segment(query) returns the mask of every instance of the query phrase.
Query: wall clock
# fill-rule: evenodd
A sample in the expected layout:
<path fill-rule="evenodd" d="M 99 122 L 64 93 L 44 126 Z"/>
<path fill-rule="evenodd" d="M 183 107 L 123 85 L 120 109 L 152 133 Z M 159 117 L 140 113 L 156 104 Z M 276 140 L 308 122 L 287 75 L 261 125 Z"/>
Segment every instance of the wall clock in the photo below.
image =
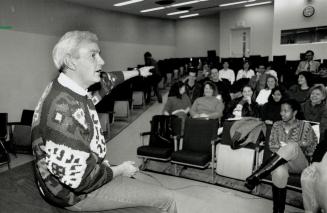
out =
<path fill-rule="evenodd" d="M 315 12 L 315 8 L 312 6 L 306 6 L 303 10 L 303 16 L 305 17 L 309 17 L 313 16 Z"/>

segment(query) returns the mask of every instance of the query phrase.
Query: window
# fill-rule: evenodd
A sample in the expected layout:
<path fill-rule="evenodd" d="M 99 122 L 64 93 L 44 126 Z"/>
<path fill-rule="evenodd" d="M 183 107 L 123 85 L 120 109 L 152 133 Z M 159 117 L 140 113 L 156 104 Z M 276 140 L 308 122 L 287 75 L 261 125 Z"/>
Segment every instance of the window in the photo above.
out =
<path fill-rule="evenodd" d="M 300 44 L 318 42 L 327 42 L 327 26 L 318 26 L 320 27 L 303 28 L 299 29 L 283 30 L 281 32 L 281 44 Z"/>

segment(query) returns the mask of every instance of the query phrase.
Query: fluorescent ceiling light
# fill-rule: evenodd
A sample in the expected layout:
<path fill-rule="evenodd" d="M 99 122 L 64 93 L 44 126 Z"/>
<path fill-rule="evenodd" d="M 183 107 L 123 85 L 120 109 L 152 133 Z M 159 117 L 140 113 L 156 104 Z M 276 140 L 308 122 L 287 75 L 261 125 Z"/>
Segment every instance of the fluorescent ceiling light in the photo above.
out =
<path fill-rule="evenodd" d="M 190 14 L 181 16 L 178 18 L 185 18 L 197 16 L 200 14 L 198 13 L 194 13 L 196 14 Z"/>
<path fill-rule="evenodd" d="M 125 6 L 126 5 L 135 3 L 145 1 L 143 0 L 131 0 L 127 1 L 115 4 L 113 5 L 118 7 L 121 6 Z"/>
<path fill-rule="evenodd" d="M 168 15 L 168 16 L 180 14 L 186 13 L 190 12 L 188 10 L 184 10 L 182 11 L 174 12 L 166 14 Z"/>
<path fill-rule="evenodd" d="M 165 7 L 157 7 L 155 8 L 148 9 L 144 10 L 139 11 L 142 13 L 144 13 L 154 11 L 165 9 Z"/>
<path fill-rule="evenodd" d="M 193 0 L 191 1 L 183 2 L 170 5 L 169 7 L 176 7 L 185 5 L 197 3 L 207 1 L 209 0 Z"/>
<path fill-rule="evenodd" d="M 272 1 L 265 1 L 267 2 L 262 2 L 250 4 L 246 4 L 245 7 L 248 7 L 261 5 L 268 4 L 272 3 Z"/>
<path fill-rule="evenodd" d="M 235 5 L 240 4 L 251 2 L 254 2 L 256 0 L 248 0 L 244 1 L 241 1 L 229 3 L 224 4 L 220 4 L 219 7 L 223 7 Z"/>
<path fill-rule="evenodd" d="M 210 0 L 193 0 L 191 1 L 183 2 L 175 4 L 174 4 L 167 6 L 152 8 L 140 11 L 142 13 L 150 12 L 153 11 L 160 10 L 168 8 L 181 6 L 191 4 L 202 2 L 208 1 Z"/>

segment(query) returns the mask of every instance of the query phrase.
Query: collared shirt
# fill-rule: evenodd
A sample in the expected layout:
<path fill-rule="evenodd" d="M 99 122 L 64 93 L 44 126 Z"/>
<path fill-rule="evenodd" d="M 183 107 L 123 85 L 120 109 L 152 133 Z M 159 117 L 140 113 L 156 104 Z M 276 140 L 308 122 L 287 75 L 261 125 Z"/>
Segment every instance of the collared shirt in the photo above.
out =
<path fill-rule="evenodd" d="M 80 86 L 74 81 L 66 75 L 64 73 L 60 73 L 59 78 L 58 76 L 58 81 L 61 85 L 65 87 L 82 96 L 84 96 L 88 95 L 87 91 Z"/>
<path fill-rule="evenodd" d="M 236 80 L 239 80 L 243 78 L 249 78 L 249 79 L 253 77 L 254 75 L 255 77 L 255 74 L 253 70 L 251 69 L 250 69 L 246 71 L 242 69 L 238 71 L 237 75 Z"/>
<path fill-rule="evenodd" d="M 226 79 L 230 81 L 232 85 L 234 83 L 235 79 L 235 74 L 233 70 L 229 69 L 225 70 L 226 69 L 223 69 L 219 70 L 219 80 L 221 81 L 222 79 Z"/>

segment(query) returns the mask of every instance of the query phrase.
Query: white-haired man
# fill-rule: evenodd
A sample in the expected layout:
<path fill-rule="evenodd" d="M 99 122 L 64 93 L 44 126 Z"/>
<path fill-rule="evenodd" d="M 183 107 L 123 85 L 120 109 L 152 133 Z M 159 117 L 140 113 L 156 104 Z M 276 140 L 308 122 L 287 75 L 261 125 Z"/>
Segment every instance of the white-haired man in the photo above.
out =
<path fill-rule="evenodd" d="M 101 71 L 104 62 L 100 55 L 97 36 L 87 31 L 73 31 L 67 33 L 58 41 L 53 50 L 53 59 L 56 67 L 60 72 L 59 77 L 52 81 L 45 90 L 35 110 L 32 128 L 32 145 L 35 158 L 35 171 L 37 183 L 41 193 L 46 200 L 54 205 L 66 208 L 73 211 L 99 211 L 119 208 L 139 206 L 150 206 L 159 208 L 163 212 L 176 212 L 176 206 L 170 192 L 159 187 L 143 183 L 131 178 L 138 170 L 131 161 L 126 161 L 117 166 L 111 166 L 105 158 L 106 154 L 106 145 L 94 104 L 107 94 L 117 85 L 127 79 L 140 75 L 145 77 L 150 75 L 149 69 L 153 67 L 145 67 L 138 70 L 105 73 Z M 87 92 L 88 87 L 97 82 L 101 82 L 101 90 L 91 94 Z"/>

